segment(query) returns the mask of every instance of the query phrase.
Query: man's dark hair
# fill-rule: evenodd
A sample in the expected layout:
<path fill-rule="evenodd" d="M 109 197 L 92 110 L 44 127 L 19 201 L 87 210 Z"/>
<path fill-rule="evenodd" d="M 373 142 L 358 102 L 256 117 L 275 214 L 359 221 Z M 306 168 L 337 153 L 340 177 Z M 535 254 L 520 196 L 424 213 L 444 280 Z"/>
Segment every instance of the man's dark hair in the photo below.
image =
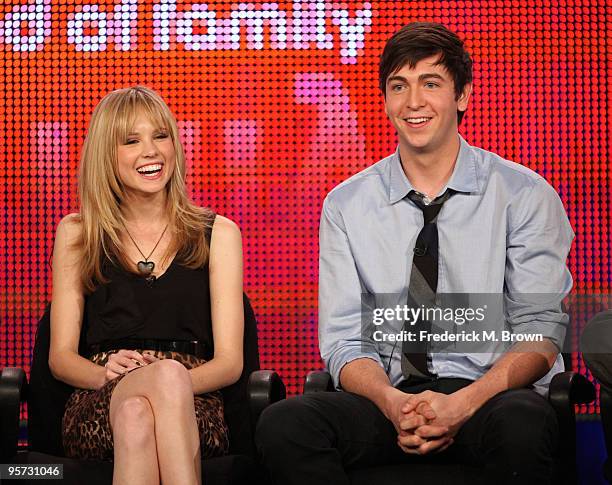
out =
<path fill-rule="evenodd" d="M 414 68 L 419 61 L 434 55 L 440 55 L 439 63 L 445 67 L 453 78 L 456 100 L 461 95 L 466 84 L 471 83 L 473 78 L 472 69 L 472 60 L 469 54 L 465 49 L 463 41 L 454 33 L 441 24 L 430 22 L 415 22 L 406 25 L 394 34 L 387 42 L 381 56 L 379 68 L 379 82 L 382 93 L 386 95 L 386 82 L 389 76 L 396 72 L 406 65 Z M 460 123 L 464 113 L 458 110 L 458 120 Z"/>

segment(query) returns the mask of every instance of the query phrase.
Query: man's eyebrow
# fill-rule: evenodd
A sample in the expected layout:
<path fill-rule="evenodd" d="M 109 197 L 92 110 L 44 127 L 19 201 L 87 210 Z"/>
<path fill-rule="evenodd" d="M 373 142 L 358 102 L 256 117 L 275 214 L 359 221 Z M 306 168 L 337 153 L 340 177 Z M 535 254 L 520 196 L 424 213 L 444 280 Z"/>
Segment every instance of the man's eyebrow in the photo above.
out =
<path fill-rule="evenodd" d="M 402 76 L 394 75 L 395 76 L 390 76 L 387 80 L 387 84 L 394 81 L 400 81 L 405 82 L 406 80 L 406 78 Z"/>
<path fill-rule="evenodd" d="M 447 81 L 447 79 L 441 75 L 436 73 L 426 73 L 419 75 L 418 80 L 421 81 L 428 79 L 437 79 L 443 81 Z M 387 83 L 391 82 L 396 81 L 406 82 L 407 80 L 404 76 L 395 75 L 391 76 L 387 79 Z"/>
<path fill-rule="evenodd" d="M 430 79 L 432 78 L 437 79 L 442 81 L 446 81 L 446 78 L 439 74 L 435 73 L 424 73 L 426 74 L 421 74 L 419 77 L 419 81 L 422 81 L 426 79 Z"/>

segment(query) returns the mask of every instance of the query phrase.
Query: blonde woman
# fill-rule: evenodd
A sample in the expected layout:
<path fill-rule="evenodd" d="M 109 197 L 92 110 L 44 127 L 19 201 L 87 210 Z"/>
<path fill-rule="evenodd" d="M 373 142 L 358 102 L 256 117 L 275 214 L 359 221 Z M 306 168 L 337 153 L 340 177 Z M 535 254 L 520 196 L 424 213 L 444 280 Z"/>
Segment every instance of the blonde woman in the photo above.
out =
<path fill-rule="evenodd" d="M 228 441 L 220 389 L 239 380 L 243 363 L 242 247 L 239 228 L 230 220 L 194 205 L 186 196 L 184 155 L 173 115 L 158 94 L 146 88 L 136 87 L 111 92 L 100 102 L 93 113 L 83 149 L 79 177 L 80 213 L 67 215 L 58 225 L 53 256 L 53 290 L 49 365 L 54 376 L 76 388 L 68 402 L 63 420 L 63 440 L 67 457 L 114 460 L 114 484 L 195 484 L 201 482 L 200 457 L 225 454 Z M 86 356 L 78 355 L 80 334 L 85 340 Z"/>

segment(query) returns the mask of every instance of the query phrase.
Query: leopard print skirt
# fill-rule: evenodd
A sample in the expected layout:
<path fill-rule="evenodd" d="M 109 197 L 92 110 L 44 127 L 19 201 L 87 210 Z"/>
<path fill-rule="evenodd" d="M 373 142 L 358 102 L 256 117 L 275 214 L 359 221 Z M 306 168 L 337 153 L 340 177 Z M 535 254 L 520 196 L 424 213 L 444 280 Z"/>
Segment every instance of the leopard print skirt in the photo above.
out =
<path fill-rule="evenodd" d="M 71 395 L 66 405 L 62 423 L 62 434 L 64 450 L 67 457 L 85 460 L 94 460 L 113 461 L 113 440 L 109 415 L 111 396 L 116 386 L 127 374 L 122 374 L 97 390 L 76 389 Z M 201 454 L 203 458 L 227 454 L 229 446 L 228 431 L 224 418 L 223 400 L 219 390 L 208 393 L 194 396 L 195 413 L 200 436 Z M 173 359 L 181 363 L 188 369 L 204 364 L 205 360 L 186 354 L 170 351 L 145 351 L 161 359 Z M 98 353 L 89 358 L 93 362 L 102 366 L 107 362 L 109 356 L 116 351 Z"/>

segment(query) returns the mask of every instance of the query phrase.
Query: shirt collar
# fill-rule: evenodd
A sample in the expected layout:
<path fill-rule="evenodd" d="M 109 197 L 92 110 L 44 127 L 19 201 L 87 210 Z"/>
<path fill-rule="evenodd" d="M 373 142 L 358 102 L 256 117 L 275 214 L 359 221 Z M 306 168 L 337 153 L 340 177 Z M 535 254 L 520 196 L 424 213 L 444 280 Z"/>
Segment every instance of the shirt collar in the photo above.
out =
<path fill-rule="evenodd" d="M 476 156 L 471 146 L 459 135 L 460 143 L 460 147 L 455 166 L 451 178 L 442 192 L 448 188 L 452 189 L 459 192 L 479 194 L 482 180 L 482 175 L 476 162 Z M 405 197 L 409 192 L 414 189 L 404 173 L 401 163 L 398 146 L 394 154 L 390 157 L 388 174 L 389 200 L 392 205 Z"/>

